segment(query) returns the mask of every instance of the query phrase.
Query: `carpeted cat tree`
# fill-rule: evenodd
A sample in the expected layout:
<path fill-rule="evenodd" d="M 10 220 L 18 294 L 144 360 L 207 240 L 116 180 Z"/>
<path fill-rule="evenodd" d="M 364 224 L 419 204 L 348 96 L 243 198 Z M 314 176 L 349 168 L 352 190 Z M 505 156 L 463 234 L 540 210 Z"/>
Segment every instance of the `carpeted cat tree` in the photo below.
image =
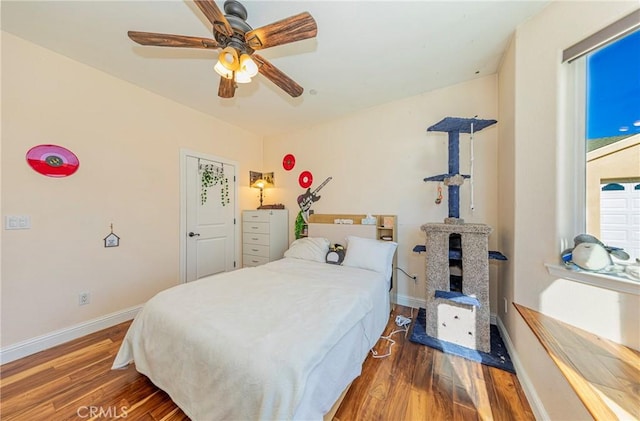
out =
<path fill-rule="evenodd" d="M 460 133 L 473 133 L 495 124 L 497 120 L 488 120 L 448 117 L 427 129 L 427 131 L 448 132 L 448 173 L 425 178 L 425 182 L 443 182 L 448 188 L 448 216 L 443 223 L 426 223 L 420 227 L 426 236 L 425 246 L 415 246 L 414 251 L 426 252 L 426 334 L 437 339 L 484 352 L 490 352 L 489 268 L 488 262 L 489 258 L 507 260 L 501 253 L 488 250 L 488 237 L 492 230 L 489 225 L 466 223 L 459 217 L 459 188 L 470 175 L 459 174 L 459 141 Z"/>

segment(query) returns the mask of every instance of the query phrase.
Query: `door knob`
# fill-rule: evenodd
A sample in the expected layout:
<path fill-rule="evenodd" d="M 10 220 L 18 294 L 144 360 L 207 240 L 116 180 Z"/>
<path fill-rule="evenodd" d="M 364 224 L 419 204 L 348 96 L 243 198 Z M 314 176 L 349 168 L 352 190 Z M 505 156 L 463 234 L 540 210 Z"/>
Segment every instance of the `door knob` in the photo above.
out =
<path fill-rule="evenodd" d="M 200 234 L 199 233 L 189 232 L 188 235 L 189 237 L 200 236 Z"/>

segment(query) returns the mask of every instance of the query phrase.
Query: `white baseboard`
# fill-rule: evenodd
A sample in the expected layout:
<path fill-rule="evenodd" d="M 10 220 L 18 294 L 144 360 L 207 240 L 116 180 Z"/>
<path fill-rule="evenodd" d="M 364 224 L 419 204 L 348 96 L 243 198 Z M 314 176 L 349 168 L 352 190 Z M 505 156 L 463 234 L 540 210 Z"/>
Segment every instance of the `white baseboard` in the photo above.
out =
<path fill-rule="evenodd" d="M 417 298 L 410 296 L 399 294 L 395 295 L 396 301 L 395 303 L 403 306 L 415 308 L 426 307 L 426 300 Z"/>
<path fill-rule="evenodd" d="M 513 343 L 511 340 L 506 328 L 499 317 L 497 319 L 497 325 L 508 352 L 510 356 L 517 374 L 518 379 L 528 400 L 536 420 L 548 420 L 550 419 L 537 393 L 520 360 Z"/>
<path fill-rule="evenodd" d="M 20 342 L 0 349 L 0 363 L 4 364 L 47 349 L 115 325 L 134 318 L 143 305 L 139 305 L 113 313 L 66 328 Z"/>

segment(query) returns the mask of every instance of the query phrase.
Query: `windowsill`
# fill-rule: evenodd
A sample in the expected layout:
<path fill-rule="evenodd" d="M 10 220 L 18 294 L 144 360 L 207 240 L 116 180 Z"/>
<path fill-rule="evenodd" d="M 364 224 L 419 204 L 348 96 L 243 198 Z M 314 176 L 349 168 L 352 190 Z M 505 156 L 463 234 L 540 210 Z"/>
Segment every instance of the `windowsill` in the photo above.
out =
<path fill-rule="evenodd" d="M 580 329 L 513 302 L 517 310 L 565 377 L 579 398 L 595 420 L 618 420 L 637 419 L 638 409 L 637 392 L 627 385 L 637 383 L 638 372 L 637 368 L 640 363 L 640 354 L 636 351 L 595 334 Z M 558 266 L 563 270 L 568 270 Z"/>
<path fill-rule="evenodd" d="M 549 264 L 545 264 L 549 274 L 562 278 L 589 285 L 629 294 L 640 295 L 640 281 L 635 281 L 619 276 L 590 272 L 582 270 L 570 270 L 559 264 Z"/>

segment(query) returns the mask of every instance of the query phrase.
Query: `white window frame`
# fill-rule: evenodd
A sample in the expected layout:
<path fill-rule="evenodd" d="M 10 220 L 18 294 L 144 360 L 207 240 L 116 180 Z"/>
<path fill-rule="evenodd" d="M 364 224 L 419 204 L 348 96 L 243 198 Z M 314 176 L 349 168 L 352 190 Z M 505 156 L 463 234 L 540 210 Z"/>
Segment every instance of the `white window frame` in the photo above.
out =
<path fill-rule="evenodd" d="M 568 121 L 559 137 L 566 140 L 559 143 L 559 157 L 565 168 L 559 171 L 558 186 L 560 244 L 562 250 L 573 246 L 573 237 L 586 231 L 586 162 L 585 127 L 586 117 L 585 113 L 586 89 L 586 54 L 627 35 L 640 27 L 640 8 L 589 37 L 564 50 L 562 57 L 562 75 L 566 88 L 563 120 Z M 590 285 L 626 293 L 640 295 L 640 281 L 635 281 L 619 276 L 583 271 L 573 271 L 560 264 L 550 264 L 544 264 L 551 275 Z"/>

